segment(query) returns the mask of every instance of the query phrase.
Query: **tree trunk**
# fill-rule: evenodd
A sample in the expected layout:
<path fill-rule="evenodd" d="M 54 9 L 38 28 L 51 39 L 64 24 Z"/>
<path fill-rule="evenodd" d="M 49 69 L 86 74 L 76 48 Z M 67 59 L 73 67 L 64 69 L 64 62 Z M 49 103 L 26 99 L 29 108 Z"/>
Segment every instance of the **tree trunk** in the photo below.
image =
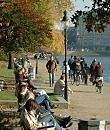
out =
<path fill-rule="evenodd" d="M 13 64 L 12 57 L 12 53 L 10 51 L 8 55 L 9 55 L 9 56 L 8 69 L 13 69 Z"/>

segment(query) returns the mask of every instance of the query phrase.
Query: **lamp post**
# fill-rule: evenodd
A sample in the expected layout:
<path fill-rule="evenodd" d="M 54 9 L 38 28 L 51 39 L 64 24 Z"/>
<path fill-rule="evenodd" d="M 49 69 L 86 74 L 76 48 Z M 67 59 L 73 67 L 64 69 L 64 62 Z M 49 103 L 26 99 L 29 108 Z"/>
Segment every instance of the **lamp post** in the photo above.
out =
<path fill-rule="evenodd" d="M 67 79 L 67 23 L 68 21 L 67 16 L 67 12 L 65 9 L 64 14 L 62 21 L 63 23 L 64 21 L 64 38 L 65 52 L 65 85 L 64 94 L 64 98 L 67 102 L 68 100 L 68 92 Z"/>

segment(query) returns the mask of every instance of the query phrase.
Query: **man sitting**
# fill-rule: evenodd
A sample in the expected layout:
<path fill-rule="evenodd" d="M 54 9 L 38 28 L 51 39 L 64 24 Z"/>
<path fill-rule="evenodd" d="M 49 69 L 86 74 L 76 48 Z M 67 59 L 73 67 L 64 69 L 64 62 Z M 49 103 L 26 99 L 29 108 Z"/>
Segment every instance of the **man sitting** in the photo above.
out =
<path fill-rule="evenodd" d="M 64 94 L 65 84 L 64 77 L 65 76 L 61 75 L 60 79 L 58 79 L 54 87 L 54 94 L 63 96 L 64 98 Z M 72 93 L 74 92 L 68 87 L 68 91 Z"/>

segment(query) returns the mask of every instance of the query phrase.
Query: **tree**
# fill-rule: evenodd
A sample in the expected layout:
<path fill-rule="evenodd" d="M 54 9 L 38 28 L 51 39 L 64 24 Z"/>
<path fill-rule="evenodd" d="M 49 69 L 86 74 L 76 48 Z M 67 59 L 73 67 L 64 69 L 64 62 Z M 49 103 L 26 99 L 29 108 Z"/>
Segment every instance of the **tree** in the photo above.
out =
<path fill-rule="evenodd" d="M 25 51 L 26 52 L 31 52 L 35 51 L 41 47 L 41 46 L 45 46 L 49 47 L 54 44 L 53 43 L 55 40 L 56 42 L 55 37 L 57 38 L 57 36 L 62 37 L 62 35 L 60 32 L 54 34 L 54 20 L 58 20 L 62 14 L 61 12 L 63 12 L 65 8 L 69 8 L 70 2 L 70 0 L 53 0 L 55 1 L 47 0 L 22 0 L 6 0 L 5 2 L 3 1 L 0 7 L 0 18 L 2 22 L 0 23 L 7 23 L 10 25 L 5 24 L 5 25 L 0 28 L 2 28 L 0 34 L 1 37 L 0 42 L 1 40 L 0 48 L 2 48 L 6 53 L 11 54 L 17 52 Z M 58 13 L 54 13 L 56 6 L 57 8 Z M 54 50 L 54 46 L 52 46 L 53 51 Z M 53 5 L 56 3 L 58 5 Z M 56 45 L 55 42 L 54 45 Z"/>
<path fill-rule="evenodd" d="M 73 25 L 74 23 L 76 27 L 78 24 L 79 17 L 82 16 L 84 20 L 86 27 L 86 28 L 88 32 L 93 31 L 100 32 L 104 31 L 105 27 L 107 27 L 108 24 L 110 24 L 110 0 L 93 0 L 93 4 L 91 9 L 88 11 L 76 11 L 73 15 L 71 19 L 73 23 Z M 85 8 L 89 8 L 87 5 Z"/>
<path fill-rule="evenodd" d="M 25 4 L 19 0 L 17 4 L 16 0 L 4 4 L 0 9 L 1 17 L 0 25 L 1 29 L 1 37 L 0 42 L 1 40 L 0 49 L 1 47 L 4 51 L 4 52 L 9 54 L 9 67 L 7 68 L 12 68 L 10 60 L 11 61 L 12 61 L 10 58 L 12 58 L 11 54 L 14 52 L 21 51 L 23 51 L 28 52 L 28 51 L 32 52 L 34 51 L 42 45 L 46 45 L 46 44 L 50 43 L 51 39 L 52 39 L 51 30 L 52 25 L 49 20 L 49 17 L 46 16 L 46 12 L 44 16 L 44 11 L 41 12 L 41 7 L 39 7 L 43 4 L 37 3 L 31 3 L 31 1 Z M 37 6 L 40 8 L 31 8 L 35 6 Z"/>

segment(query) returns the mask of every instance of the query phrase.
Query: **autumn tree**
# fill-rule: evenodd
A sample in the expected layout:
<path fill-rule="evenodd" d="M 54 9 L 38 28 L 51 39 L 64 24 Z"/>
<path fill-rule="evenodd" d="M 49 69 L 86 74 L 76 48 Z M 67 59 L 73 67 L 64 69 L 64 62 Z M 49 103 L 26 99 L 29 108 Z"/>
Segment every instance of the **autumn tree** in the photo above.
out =
<path fill-rule="evenodd" d="M 6 2 L 2 8 L 0 8 L 1 12 L 1 25 L 3 25 L 4 21 L 9 24 L 4 24 L 4 26 L 1 26 L 2 30 L 3 37 L 0 38 L 1 42 L 0 46 L 7 54 L 8 52 L 10 59 L 11 57 L 11 53 L 18 51 L 23 51 L 27 52 L 30 51 L 30 52 L 34 51 L 42 45 L 44 45 L 44 46 L 51 43 L 52 37 L 51 33 L 52 27 L 52 25 L 49 19 L 50 19 L 50 16 L 46 14 L 48 14 L 48 9 L 46 8 L 43 10 L 43 5 L 45 5 L 44 7 L 48 7 L 48 3 L 42 1 L 38 2 L 29 0 L 30 1 L 18 0 L 14 0 L 7 3 Z M 8 60 L 11 61 L 11 60 L 12 59 Z M 8 67 L 11 68 L 13 67 Z M 41 3 L 39 2 L 43 2 Z"/>
<path fill-rule="evenodd" d="M 60 21 L 60 23 L 63 16 L 63 13 L 65 9 L 70 9 L 71 5 L 71 1 L 69 0 L 52 0 L 54 1 L 50 4 L 54 4 L 50 7 L 52 7 L 51 10 L 51 17 L 53 21 L 52 20 L 53 24 L 54 24 Z M 62 30 L 58 30 L 60 29 L 54 27 L 52 30 L 52 34 L 53 40 L 51 46 L 52 50 L 57 53 L 61 53 L 60 54 L 64 53 L 64 37 L 61 31 Z"/>

